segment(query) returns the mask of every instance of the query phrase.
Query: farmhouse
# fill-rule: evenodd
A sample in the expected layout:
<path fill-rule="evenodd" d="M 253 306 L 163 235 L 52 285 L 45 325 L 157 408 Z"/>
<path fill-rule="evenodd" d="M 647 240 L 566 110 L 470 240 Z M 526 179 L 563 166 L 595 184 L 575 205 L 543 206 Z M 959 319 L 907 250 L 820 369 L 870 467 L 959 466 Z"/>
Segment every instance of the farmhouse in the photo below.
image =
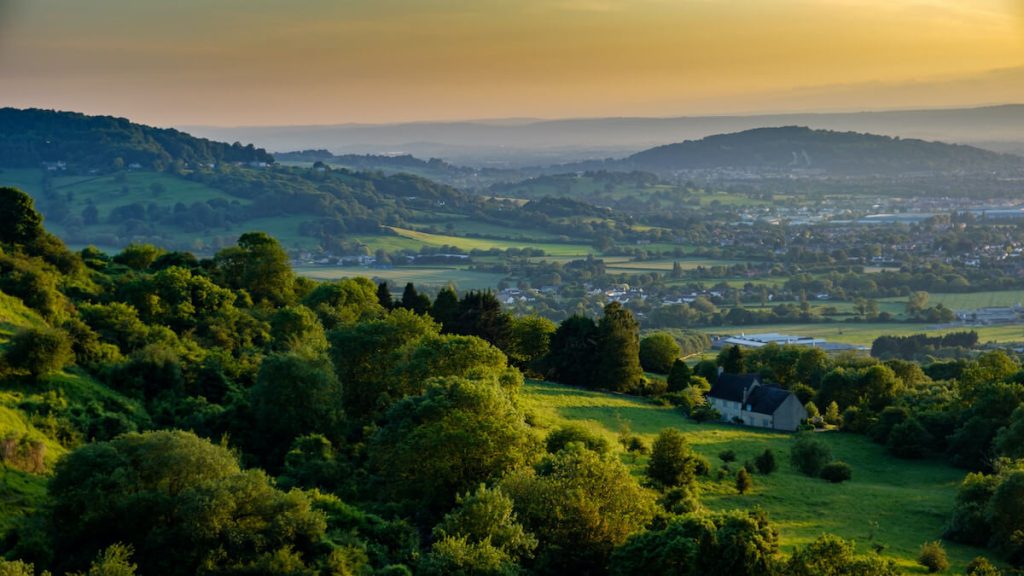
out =
<path fill-rule="evenodd" d="M 755 374 L 720 374 L 715 384 L 708 393 L 708 401 L 722 416 L 724 422 L 741 422 L 745 425 L 784 431 L 795 431 L 802 421 L 808 417 L 807 411 L 794 394 L 780 388 L 762 384 L 760 376 Z"/>

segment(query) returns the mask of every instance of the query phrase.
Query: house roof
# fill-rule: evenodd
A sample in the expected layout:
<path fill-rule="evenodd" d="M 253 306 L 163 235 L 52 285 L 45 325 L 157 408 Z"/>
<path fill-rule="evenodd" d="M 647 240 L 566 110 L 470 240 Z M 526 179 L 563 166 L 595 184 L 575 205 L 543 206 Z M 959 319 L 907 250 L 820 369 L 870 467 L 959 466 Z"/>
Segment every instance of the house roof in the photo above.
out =
<path fill-rule="evenodd" d="M 709 392 L 708 396 L 734 402 L 742 402 L 745 391 L 756 382 L 760 380 L 759 374 L 726 374 L 724 373 L 719 375 L 716 382 Z"/>
<path fill-rule="evenodd" d="M 786 400 L 792 394 L 788 391 L 783 389 L 770 386 L 757 386 L 750 394 L 747 400 L 747 405 L 751 406 L 748 411 L 768 415 L 772 415 Z"/>

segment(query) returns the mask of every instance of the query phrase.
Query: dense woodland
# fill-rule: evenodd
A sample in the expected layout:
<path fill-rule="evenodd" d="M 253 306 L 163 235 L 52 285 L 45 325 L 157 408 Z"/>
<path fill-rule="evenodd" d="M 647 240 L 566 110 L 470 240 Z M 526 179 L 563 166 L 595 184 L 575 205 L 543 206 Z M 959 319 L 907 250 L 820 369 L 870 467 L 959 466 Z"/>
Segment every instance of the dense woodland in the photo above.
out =
<path fill-rule="evenodd" d="M 697 420 L 715 419 L 703 398 L 719 367 L 730 373 L 756 372 L 797 394 L 813 414 L 807 426 L 866 434 L 900 458 L 943 457 L 971 472 L 964 483 L 944 537 L 988 547 L 997 561 L 1022 564 L 1024 427 L 1024 373 L 1015 358 L 994 351 L 970 360 L 921 364 L 856 356 L 828 356 L 819 350 L 771 346 L 751 353 L 733 347 L 693 367 L 680 360 L 679 343 L 663 333 L 640 338 L 638 322 L 627 309 L 611 303 L 597 319 L 574 315 L 557 325 L 540 317 L 509 315 L 489 293 L 445 291 L 430 299 L 410 284 L 399 294 L 361 278 L 319 284 L 294 275 L 281 245 L 263 233 L 249 233 L 208 260 L 138 244 L 112 256 L 92 249 L 72 253 L 44 229 L 28 195 L 3 187 L 0 241 L 0 290 L 43 320 L 14 333 L 3 347 L 3 388 L 23 398 L 17 408 L 43 435 L 5 435 L 1 444 L 4 469 L 50 475 L 44 502 L 22 517 L 2 541 L 4 573 L 225 574 L 897 574 L 884 555 L 858 555 L 851 544 L 829 534 L 787 556 L 779 553 L 777 529 L 762 511 L 711 512 L 701 505 L 698 479 L 713 468 L 671 428 L 650 445 L 624 436 L 621 449 L 572 427 L 541 435 L 518 401 L 524 374 L 586 387 L 650 396 L 652 401 L 674 404 Z M 738 469 L 735 488 L 741 493 L 783 461 L 827 482 L 842 482 L 857 474 L 810 435 L 797 437 L 790 455 L 768 452 Z M 46 383 L 58 373 L 77 375 L 104 391 L 84 402 Z M 619 458 L 619 450 L 650 452 L 644 476 L 632 476 Z M 941 566 L 945 555 L 938 544 L 922 552 L 922 561 Z M 971 574 L 999 573 L 988 561 L 978 559 Z"/>

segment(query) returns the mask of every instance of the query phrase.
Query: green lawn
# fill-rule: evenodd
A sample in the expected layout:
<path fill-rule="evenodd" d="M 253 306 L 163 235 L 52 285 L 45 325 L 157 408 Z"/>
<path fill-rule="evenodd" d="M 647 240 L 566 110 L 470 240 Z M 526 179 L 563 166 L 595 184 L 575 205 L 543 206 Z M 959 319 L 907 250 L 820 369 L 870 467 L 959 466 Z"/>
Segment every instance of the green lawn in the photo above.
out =
<path fill-rule="evenodd" d="M 754 491 L 742 496 L 735 493 L 733 475 L 720 482 L 709 478 L 701 481 L 701 502 L 715 510 L 763 508 L 780 531 L 783 552 L 808 543 L 826 531 L 857 542 L 858 550 L 869 553 L 872 542 L 886 544 L 885 555 L 895 558 L 906 573 L 926 573 L 914 562 L 920 544 L 940 537 L 953 505 L 956 489 L 966 473 L 938 461 L 906 461 L 889 457 L 883 448 L 860 436 L 833 432 L 819 435 L 831 447 L 835 458 L 848 462 L 854 469 L 853 481 L 838 486 L 791 471 L 787 461 L 792 435 L 718 424 L 696 424 L 675 409 L 656 406 L 638 398 L 586 391 L 545 382 L 531 381 L 525 385 L 523 404 L 539 427 L 550 429 L 571 420 L 580 423 L 608 438 L 614 445 L 617 432 L 626 426 L 650 443 L 660 430 L 670 427 L 682 430 L 694 449 L 709 459 L 716 471 L 723 464 L 716 455 L 727 448 L 736 451 L 740 463 L 770 447 L 776 454 L 780 469 L 770 476 L 754 475 Z M 944 542 L 952 565 L 951 572 L 961 572 L 974 556 L 985 554 L 985 550 Z M 623 454 L 623 459 L 639 476 L 647 459 Z"/>

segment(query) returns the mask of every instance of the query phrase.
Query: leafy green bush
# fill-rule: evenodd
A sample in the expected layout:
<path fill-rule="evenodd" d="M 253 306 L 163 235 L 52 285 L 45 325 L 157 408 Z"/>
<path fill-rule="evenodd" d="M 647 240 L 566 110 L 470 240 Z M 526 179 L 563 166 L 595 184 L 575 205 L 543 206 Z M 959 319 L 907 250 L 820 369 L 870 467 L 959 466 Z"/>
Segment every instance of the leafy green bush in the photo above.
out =
<path fill-rule="evenodd" d="M 835 461 L 824 465 L 820 472 L 820 477 L 832 483 L 841 483 L 852 479 L 852 468 L 844 462 L 839 461 Z"/>
<path fill-rule="evenodd" d="M 818 476 L 826 464 L 833 460 L 830 448 L 811 434 L 799 434 L 790 452 L 790 464 L 805 475 L 814 477 Z"/>
<path fill-rule="evenodd" d="M 922 544 L 918 558 L 918 563 L 926 568 L 929 573 L 933 573 L 945 571 L 949 568 L 949 563 L 946 552 L 939 541 L 933 541 Z"/>

